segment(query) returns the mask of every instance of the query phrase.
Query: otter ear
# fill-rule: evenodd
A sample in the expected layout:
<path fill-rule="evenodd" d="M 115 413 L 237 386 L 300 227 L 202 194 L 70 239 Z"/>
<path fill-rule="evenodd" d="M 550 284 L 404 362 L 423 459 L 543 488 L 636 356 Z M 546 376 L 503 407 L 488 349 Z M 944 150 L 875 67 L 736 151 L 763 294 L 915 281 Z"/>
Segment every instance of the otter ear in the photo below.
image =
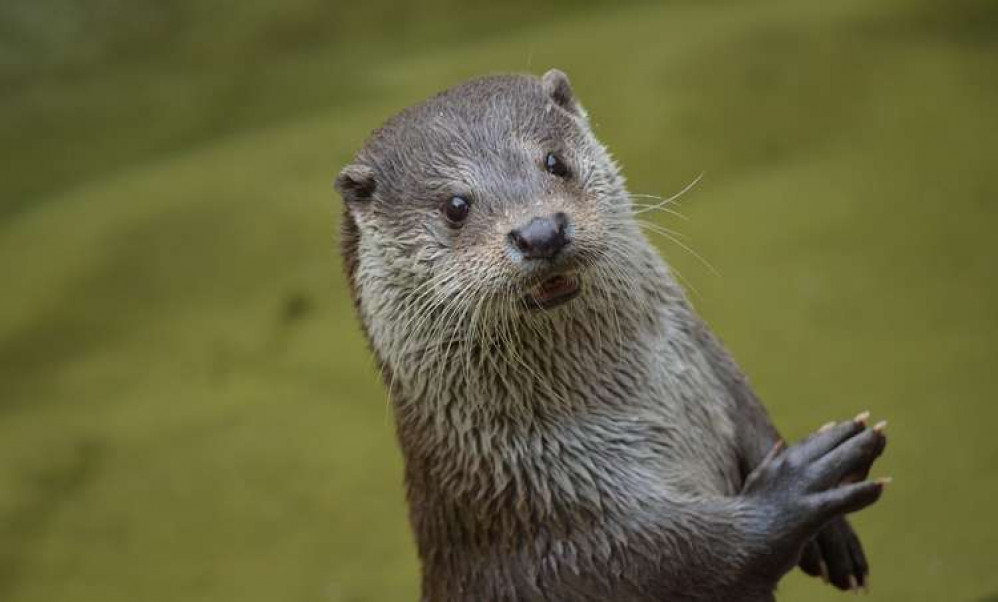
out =
<path fill-rule="evenodd" d="M 374 170 L 366 166 L 358 164 L 350 164 L 343 168 L 336 178 L 334 186 L 347 204 L 366 201 L 371 199 L 376 189 L 376 183 Z"/>
<path fill-rule="evenodd" d="M 551 98 L 556 105 L 573 114 L 585 117 L 585 111 L 577 101 L 568 78 L 566 74 L 558 69 L 551 69 L 542 76 L 542 82 L 545 93 Z"/>

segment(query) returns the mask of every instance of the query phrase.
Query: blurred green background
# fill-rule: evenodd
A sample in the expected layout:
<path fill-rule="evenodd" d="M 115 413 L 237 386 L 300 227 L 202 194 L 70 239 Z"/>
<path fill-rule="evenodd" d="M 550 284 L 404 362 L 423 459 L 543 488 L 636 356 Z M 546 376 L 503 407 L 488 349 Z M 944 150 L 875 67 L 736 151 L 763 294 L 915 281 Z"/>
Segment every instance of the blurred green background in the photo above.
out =
<path fill-rule="evenodd" d="M 998 595 L 998 452 L 995 362 L 998 345 L 998 208 L 998 1 L 959 1 L 545 2 L 474 3 L 440 0 L 405 6 L 382 0 L 348 4 L 315 1 L 3 0 L 0 10 L 0 599 L 6 602 L 103 601 L 415 601 L 418 571 L 405 513 L 398 453 L 386 400 L 352 313 L 335 249 L 339 202 L 329 184 L 369 131 L 393 112 L 469 76 L 498 71 L 567 70 L 602 139 L 622 162 L 633 192 L 669 195 L 704 171 L 705 179 L 681 201 L 688 220 L 655 218 L 681 232 L 721 272 L 717 277 L 682 249 L 652 234 L 663 253 L 698 291 L 693 299 L 745 367 L 781 429 L 791 438 L 867 408 L 891 421 L 892 443 L 877 472 L 896 477 L 880 505 L 855 517 L 873 567 L 871 601 L 982 601 Z M 796 573 L 783 582 L 781 600 L 835 601 L 843 595 Z"/>

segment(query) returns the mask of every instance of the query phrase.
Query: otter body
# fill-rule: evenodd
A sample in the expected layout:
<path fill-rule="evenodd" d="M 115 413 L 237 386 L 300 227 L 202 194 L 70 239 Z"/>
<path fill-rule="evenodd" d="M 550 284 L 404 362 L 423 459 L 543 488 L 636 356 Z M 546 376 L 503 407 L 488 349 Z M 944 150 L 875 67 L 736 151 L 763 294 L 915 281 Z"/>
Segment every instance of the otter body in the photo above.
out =
<path fill-rule="evenodd" d="M 545 600 L 770 600 L 778 579 L 797 562 L 811 574 L 824 574 L 842 589 L 863 585 L 868 571 L 862 549 L 842 515 L 875 502 L 883 484 L 863 480 L 885 443 L 882 429 L 865 427 L 865 418 L 837 423 L 785 451 L 765 412 L 725 350 L 696 315 L 668 269 L 638 228 L 619 170 L 593 134 L 564 74 L 554 69 L 543 77 L 495 76 L 470 81 L 400 113 L 375 132 L 336 180 L 344 200 L 343 251 L 355 304 L 391 395 L 405 467 L 410 514 L 423 567 L 424 601 Z"/>

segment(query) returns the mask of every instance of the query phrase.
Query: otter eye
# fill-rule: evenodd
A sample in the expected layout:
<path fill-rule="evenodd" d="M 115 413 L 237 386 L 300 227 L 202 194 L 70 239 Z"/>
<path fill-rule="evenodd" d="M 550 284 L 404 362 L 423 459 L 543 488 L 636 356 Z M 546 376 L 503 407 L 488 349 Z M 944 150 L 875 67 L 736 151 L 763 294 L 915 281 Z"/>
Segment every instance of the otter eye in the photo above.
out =
<path fill-rule="evenodd" d="M 568 168 L 556 154 L 552 153 L 548 153 L 545 158 L 545 169 L 551 174 L 561 178 L 567 178 L 570 174 Z"/>
<path fill-rule="evenodd" d="M 466 219 L 470 209 L 470 203 L 464 197 L 458 196 L 452 196 L 445 204 L 443 209 L 446 217 L 452 224 L 456 225 L 461 223 Z"/>

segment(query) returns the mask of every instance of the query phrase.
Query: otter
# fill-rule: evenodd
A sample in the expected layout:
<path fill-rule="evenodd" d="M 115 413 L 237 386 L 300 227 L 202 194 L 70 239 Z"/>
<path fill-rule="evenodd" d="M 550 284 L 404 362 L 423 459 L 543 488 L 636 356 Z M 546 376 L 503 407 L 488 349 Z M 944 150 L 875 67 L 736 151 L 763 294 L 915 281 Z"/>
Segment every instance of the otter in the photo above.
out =
<path fill-rule="evenodd" d="M 640 230 L 619 168 L 595 135 L 565 73 L 553 69 L 542 76 L 495 75 L 469 80 L 398 113 L 372 133 L 334 183 L 343 200 L 342 253 L 355 308 L 390 396 L 405 467 L 406 495 L 422 570 L 422 601 L 771 601 L 779 579 L 796 565 L 844 590 L 866 586 L 869 570 L 861 544 L 844 516 L 878 501 L 887 479 L 868 480 L 869 469 L 886 445 L 883 422 L 868 427 L 868 413 L 826 425 L 794 446 L 785 444 L 729 353 L 693 309 L 671 271 Z"/>

